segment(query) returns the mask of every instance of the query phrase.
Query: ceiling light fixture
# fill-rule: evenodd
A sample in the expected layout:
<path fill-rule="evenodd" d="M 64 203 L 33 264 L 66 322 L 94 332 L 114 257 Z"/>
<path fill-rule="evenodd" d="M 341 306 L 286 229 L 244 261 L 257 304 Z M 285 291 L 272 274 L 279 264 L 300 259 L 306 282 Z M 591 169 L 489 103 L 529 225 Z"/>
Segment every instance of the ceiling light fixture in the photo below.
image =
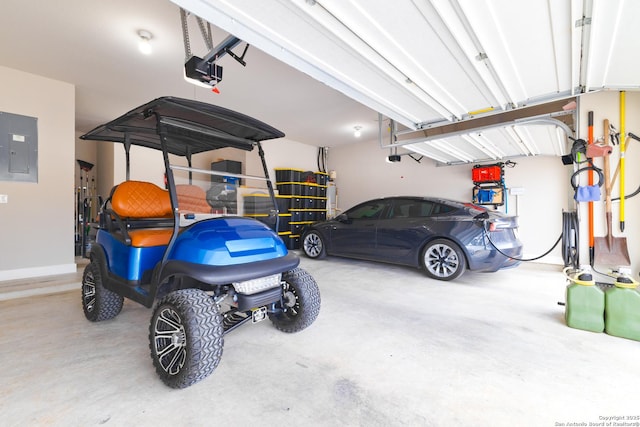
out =
<path fill-rule="evenodd" d="M 137 33 L 140 39 L 139 42 L 138 47 L 141 53 L 148 55 L 152 53 L 152 47 L 150 41 L 153 37 L 152 33 L 146 30 L 138 30 Z"/>
<path fill-rule="evenodd" d="M 360 126 L 355 126 L 354 129 L 354 137 L 358 138 L 361 137 L 361 131 L 362 127 Z"/>

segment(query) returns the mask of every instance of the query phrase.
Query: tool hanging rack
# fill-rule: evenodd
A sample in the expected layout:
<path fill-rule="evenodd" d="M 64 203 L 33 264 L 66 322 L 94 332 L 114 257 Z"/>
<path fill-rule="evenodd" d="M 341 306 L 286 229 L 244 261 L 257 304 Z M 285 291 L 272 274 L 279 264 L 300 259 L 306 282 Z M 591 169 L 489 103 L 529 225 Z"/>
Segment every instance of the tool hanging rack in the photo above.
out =
<path fill-rule="evenodd" d="M 485 165 L 475 165 L 472 169 L 472 179 L 474 186 L 472 192 L 472 200 L 474 204 L 483 205 L 491 205 L 495 207 L 501 206 L 505 204 L 505 198 L 506 188 L 504 180 L 504 169 L 505 163 L 500 163 Z"/>
<path fill-rule="evenodd" d="M 90 180 L 89 173 L 93 169 L 94 164 L 80 159 L 76 159 L 80 169 L 80 184 L 76 189 L 75 228 L 75 255 L 87 258 L 93 239 L 93 231 L 92 227 L 95 222 L 98 211 L 102 203 L 102 197 L 97 194 L 95 178 L 93 175 Z"/>

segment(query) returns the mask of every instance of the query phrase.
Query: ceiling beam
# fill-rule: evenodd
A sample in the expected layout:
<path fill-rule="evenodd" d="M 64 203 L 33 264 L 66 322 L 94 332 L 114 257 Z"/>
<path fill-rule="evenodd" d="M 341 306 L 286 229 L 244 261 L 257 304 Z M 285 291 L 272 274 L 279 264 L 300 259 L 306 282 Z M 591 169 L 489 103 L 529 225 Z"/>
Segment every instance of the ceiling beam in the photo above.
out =
<path fill-rule="evenodd" d="M 568 127 L 572 133 L 575 131 L 573 114 L 575 109 L 566 110 L 562 107 L 575 100 L 575 98 L 569 98 L 542 104 L 496 113 L 443 125 L 427 127 L 423 129 L 396 133 L 394 145 L 398 146 L 435 139 L 443 138 L 447 136 L 464 134 L 483 129 L 492 128 L 509 124 L 519 123 L 523 124 L 529 119 L 539 121 L 542 117 L 547 116 L 554 119 Z"/>

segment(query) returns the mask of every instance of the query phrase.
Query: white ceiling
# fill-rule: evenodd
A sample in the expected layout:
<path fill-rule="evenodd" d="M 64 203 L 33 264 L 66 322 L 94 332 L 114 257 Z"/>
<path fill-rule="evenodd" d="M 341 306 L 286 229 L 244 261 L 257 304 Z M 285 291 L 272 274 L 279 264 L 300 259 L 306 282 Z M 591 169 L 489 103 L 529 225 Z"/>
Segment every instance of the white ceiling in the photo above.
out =
<path fill-rule="evenodd" d="M 640 1 L 625 0 L 360 0 L 173 0 L 176 5 L 165 0 L 66 0 L 59 2 L 3 0 L 0 13 L 0 64 L 76 84 L 77 130 L 84 131 L 157 96 L 172 95 L 199 99 L 244 112 L 283 130 L 291 139 L 318 146 L 332 146 L 354 142 L 353 126 L 363 126 L 363 140 L 378 138 L 378 110 L 414 132 L 403 135 L 405 147 L 444 163 L 476 162 L 526 155 L 561 155 L 567 150 L 561 126 L 511 122 L 502 127 L 435 138 L 431 132 L 449 123 L 472 123 L 472 120 L 594 90 L 611 89 L 636 90 L 640 85 L 638 76 L 640 31 L 633 21 L 640 13 Z M 224 72 L 219 95 L 183 81 L 184 51 L 178 4 L 214 24 L 214 45 L 231 33 L 250 43 L 246 69 L 227 56 L 220 60 Z M 145 58 L 136 51 L 136 31 L 142 28 L 153 32 L 154 54 Z M 192 34 L 193 53 L 201 57 L 207 53 L 196 30 Z M 584 15 L 589 24 L 580 26 Z"/>
<path fill-rule="evenodd" d="M 228 56 L 223 58 L 224 78 L 217 94 L 183 81 L 183 70 L 185 61 L 179 7 L 167 0 L 72 0 L 50 1 L 24 0 L 1 0 L 0 5 L 0 65 L 71 83 L 76 85 L 76 129 L 84 132 L 156 97 L 170 95 L 201 100 L 226 107 L 255 117 L 283 131 L 288 138 L 312 145 L 331 146 L 354 142 L 353 129 L 355 125 L 363 126 L 363 139 L 377 139 L 377 112 L 250 46 L 246 56 L 247 67 L 243 67 Z M 153 35 L 153 54 L 149 56 L 140 55 L 137 46 L 139 29 L 148 29 Z M 198 32 L 194 31 L 191 37 L 194 54 L 205 55 L 207 51 Z M 214 45 L 222 40 L 227 34 L 214 27 Z"/>

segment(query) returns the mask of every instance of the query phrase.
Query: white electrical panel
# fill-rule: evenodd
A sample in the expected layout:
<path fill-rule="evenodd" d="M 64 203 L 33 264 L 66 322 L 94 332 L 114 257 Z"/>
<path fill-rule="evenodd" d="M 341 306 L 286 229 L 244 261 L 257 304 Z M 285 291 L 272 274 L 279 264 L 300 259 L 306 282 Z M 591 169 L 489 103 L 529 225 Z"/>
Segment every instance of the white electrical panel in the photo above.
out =
<path fill-rule="evenodd" d="M 3 112 L 0 112 L 0 181 L 38 182 L 38 151 L 37 118 L 26 116 Z"/>

